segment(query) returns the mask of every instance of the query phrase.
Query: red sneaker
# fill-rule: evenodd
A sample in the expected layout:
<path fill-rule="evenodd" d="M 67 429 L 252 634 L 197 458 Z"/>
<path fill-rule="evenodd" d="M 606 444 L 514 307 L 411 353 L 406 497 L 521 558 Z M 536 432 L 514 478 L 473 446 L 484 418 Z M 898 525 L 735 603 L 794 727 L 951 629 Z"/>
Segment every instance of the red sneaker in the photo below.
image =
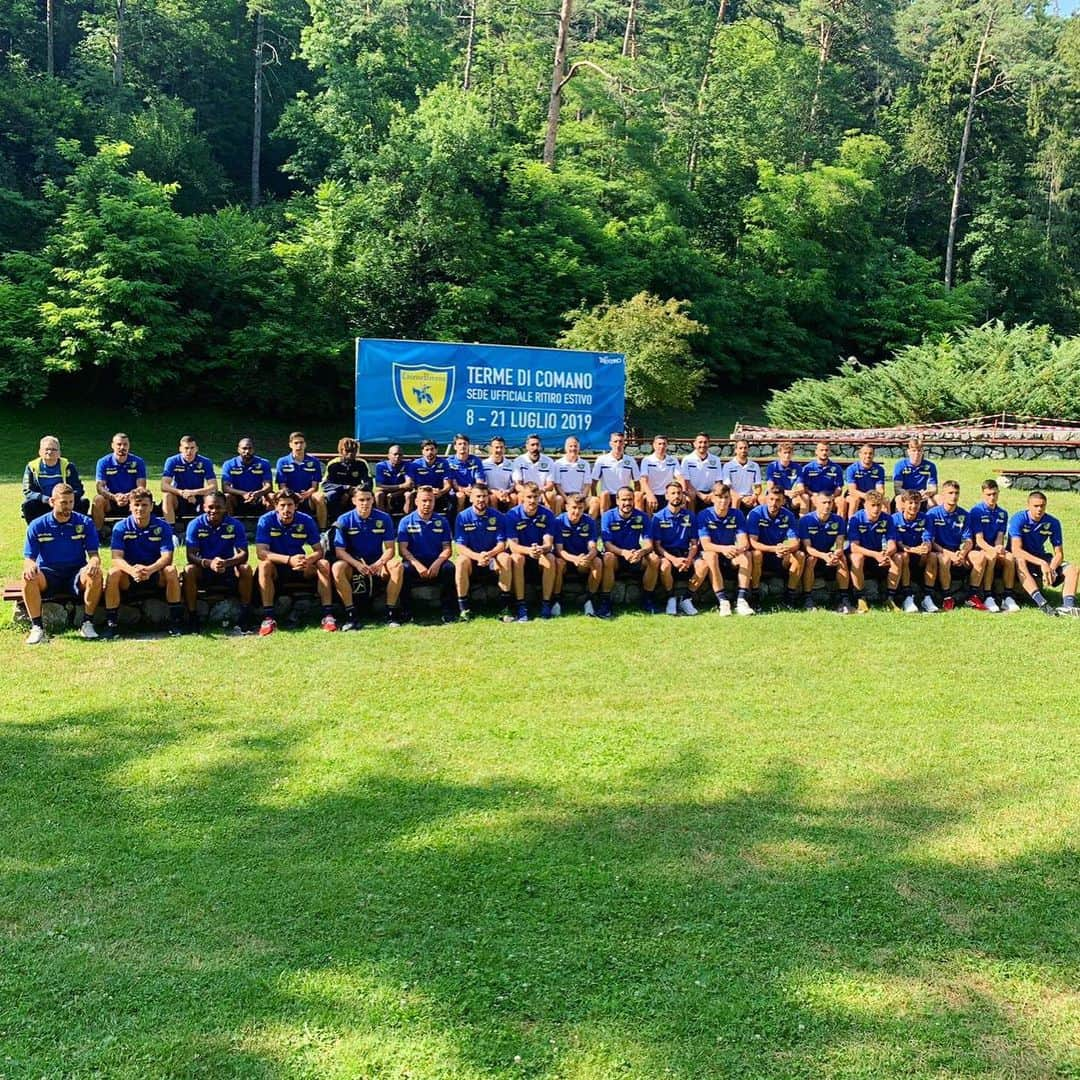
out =
<path fill-rule="evenodd" d="M 276 622 L 273 618 L 267 617 L 262 620 L 259 628 L 258 635 L 263 637 L 268 636 L 277 630 Z"/>
<path fill-rule="evenodd" d="M 337 632 L 338 628 L 335 617 L 332 615 L 325 615 L 321 621 L 321 630 L 328 632 Z"/>
<path fill-rule="evenodd" d="M 955 600 L 951 595 L 944 598 L 942 605 L 942 609 L 947 612 L 955 609 Z"/>
<path fill-rule="evenodd" d="M 989 610 L 983 600 L 976 596 L 971 596 L 966 601 L 964 606 L 979 611 L 987 611 Z"/>

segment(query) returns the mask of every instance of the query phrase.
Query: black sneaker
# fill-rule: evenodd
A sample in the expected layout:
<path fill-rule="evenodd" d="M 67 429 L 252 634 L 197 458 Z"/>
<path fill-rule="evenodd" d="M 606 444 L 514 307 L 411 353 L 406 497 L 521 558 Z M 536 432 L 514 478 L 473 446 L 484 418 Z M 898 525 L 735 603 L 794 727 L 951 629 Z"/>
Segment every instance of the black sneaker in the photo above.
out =
<path fill-rule="evenodd" d="M 184 627 L 178 623 L 172 622 L 168 625 L 166 633 L 170 637 L 176 637 L 183 636 L 185 632 Z"/>
<path fill-rule="evenodd" d="M 114 641 L 118 639 L 118 627 L 107 623 L 100 633 L 100 638 L 105 641 Z"/>
<path fill-rule="evenodd" d="M 1050 617 L 1059 617 L 1059 611 L 1048 603 L 1047 604 L 1042 605 L 1040 609 L 1043 614 Z"/>

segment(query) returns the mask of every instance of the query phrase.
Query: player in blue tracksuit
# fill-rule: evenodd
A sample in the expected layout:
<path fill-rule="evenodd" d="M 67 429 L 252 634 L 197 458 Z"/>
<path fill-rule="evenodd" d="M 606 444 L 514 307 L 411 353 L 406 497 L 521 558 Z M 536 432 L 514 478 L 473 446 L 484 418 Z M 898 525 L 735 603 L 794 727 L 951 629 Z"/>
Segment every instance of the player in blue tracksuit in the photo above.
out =
<path fill-rule="evenodd" d="M 415 584 L 425 582 L 439 584 L 443 622 L 454 622 L 457 617 L 455 598 L 455 569 L 451 558 L 452 532 L 447 516 L 435 512 L 436 492 L 432 485 L 424 484 L 417 488 L 415 494 L 416 510 L 405 516 L 399 524 L 397 536 L 404 568 L 404 583 L 407 596 Z M 398 612 L 392 607 L 387 607 L 391 625 L 398 624 Z"/>
<path fill-rule="evenodd" d="M 1018 610 L 1015 593 L 1016 563 L 1008 544 L 1008 514 L 998 503 L 1000 491 L 996 480 L 988 479 L 982 485 L 982 501 L 972 506 L 968 515 L 968 530 L 973 543 L 971 561 L 976 569 L 972 575 L 973 592 L 987 610 L 995 613 L 1000 611 L 1011 612 Z M 1004 594 L 1000 604 L 994 595 L 994 584 L 999 571 Z"/>
<path fill-rule="evenodd" d="M 549 508 L 541 503 L 540 485 L 528 480 L 519 487 L 519 504 L 505 514 L 507 538 L 513 571 L 513 585 L 517 608 L 517 621 L 527 621 L 528 613 L 525 601 L 525 583 L 527 578 L 540 578 L 542 594 L 541 618 L 550 618 L 554 615 L 553 600 L 556 573 L 554 549 L 555 541 L 555 516 Z"/>
<path fill-rule="evenodd" d="M 249 437 L 243 437 L 237 443 L 237 455 L 223 463 L 221 473 L 223 489 L 226 499 L 226 513 L 234 515 L 243 512 L 260 515 L 272 507 L 273 471 L 269 460 L 256 455 L 253 440 Z"/>
<path fill-rule="evenodd" d="M 680 483 L 671 480 L 665 490 L 666 506 L 653 516 L 650 525 L 650 538 L 660 559 L 660 575 L 662 583 L 669 594 L 667 614 L 692 616 L 699 614 L 691 598 L 704 582 L 709 570 L 704 559 L 700 557 L 700 543 L 695 515 L 685 504 L 685 493 Z"/>
<path fill-rule="evenodd" d="M 955 600 L 949 593 L 954 574 L 968 574 L 973 577 L 975 568 L 971 559 L 972 541 L 967 523 L 968 511 L 958 505 L 960 487 L 956 481 L 947 481 L 940 487 L 940 503 L 927 510 L 924 537 L 929 542 L 937 558 L 938 589 L 944 610 L 949 611 L 955 607 Z M 969 581 L 964 601 L 974 600 Z M 985 611 L 985 606 L 980 602 L 970 605 Z"/>
<path fill-rule="evenodd" d="M 218 489 L 214 463 L 207 457 L 198 453 L 198 443 L 192 435 L 184 435 L 179 442 L 179 452 L 166 460 L 163 467 L 161 485 L 163 518 L 174 525 L 178 518 L 187 518 L 198 515 L 203 496 Z"/>
<path fill-rule="evenodd" d="M 885 494 L 885 474 L 883 466 L 874 460 L 875 453 L 873 445 L 865 444 L 859 448 L 859 459 L 847 467 L 844 473 L 845 495 L 847 502 L 847 515 L 849 519 L 864 506 L 867 494 L 874 492 Z"/>
<path fill-rule="evenodd" d="M 490 505 L 490 489 L 482 479 L 474 479 L 469 488 L 470 505 L 457 515 L 454 525 L 454 534 L 456 546 L 455 575 L 460 619 L 471 619 L 470 592 L 472 584 L 487 579 L 497 583 L 504 606 L 504 621 L 513 621 L 511 610 L 513 600 L 512 585 L 513 571 L 511 558 L 507 548 L 507 530 L 504 515 Z"/>
<path fill-rule="evenodd" d="M 833 495 L 835 511 L 842 517 L 846 517 L 846 503 L 843 492 L 844 480 L 843 469 L 829 458 L 830 447 L 828 441 L 819 441 L 816 445 L 814 459 L 802 467 L 800 479 L 812 503 L 814 494 L 829 493 Z"/>
<path fill-rule="evenodd" d="M 347 621 L 340 629 L 347 631 L 359 629 L 356 599 L 357 592 L 372 595 L 376 586 L 385 586 L 388 609 L 396 608 L 403 584 L 404 574 L 402 561 L 395 557 L 396 531 L 392 517 L 386 512 L 376 509 L 374 493 L 363 487 L 355 487 L 352 496 L 353 509 L 340 516 L 336 521 L 333 540 L 336 559 L 332 566 L 332 574 L 339 596 L 347 610 Z"/>
<path fill-rule="evenodd" d="M 600 534 L 604 549 L 603 559 L 604 563 L 601 591 L 610 596 L 617 573 L 623 572 L 640 578 L 642 582 L 642 608 L 648 615 L 657 611 L 655 592 L 659 574 L 659 559 L 650 536 L 650 523 L 647 513 L 635 507 L 635 493 L 631 487 L 625 486 L 616 491 L 616 505 L 601 516 Z"/>
<path fill-rule="evenodd" d="M 198 606 L 198 592 L 200 588 L 219 588 L 238 594 L 242 608 L 235 629 L 246 630 L 251 622 L 251 605 L 254 577 L 250 566 L 247 535 L 243 523 L 226 513 L 226 496 L 214 491 L 203 498 L 203 513 L 189 522 L 186 535 L 187 565 L 182 574 L 182 587 L 190 624 L 195 631 L 199 629 Z"/>
<path fill-rule="evenodd" d="M 849 597 L 850 579 L 847 561 L 844 551 L 846 528 L 843 518 L 834 511 L 834 498 L 829 491 L 819 491 L 813 497 L 815 508 L 813 512 L 799 518 L 797 534 L 804 551 L 803 589 L 805 594 L 804 608 L 812 611 L 815 606 L 812 594 L 816 572 L 820 567 L 826 579 L 837 582 L 840 597 L 837 610 L 840 614 L 850 614 L 852 610 Z"/>
<path fill-rule="evenodd" d="M 875 490 L 866 493 L 861 509 L 855 512 L 847 523 L 847 551 L 857 614 L 862 614 L 870 611 L 865 596 L 865 581 L 867 576 L 873 576 L 878 582 L 885 581 L 887 590 L 887 602 L 891 611 L 902 611 L 898 597 L 901 563 L 897 553 L 896 531 L 892 519 L 887 511 L 883 493 Z"/>
<path fill-rule="evenodd" d="M 1077 614 L 1075 596 L 1080 575 L 1077 566 L 1064 561 L 1062 528 L 1059 520 L 1046 512 L 1047 497 L 1040 491 L 1032 491 L 1028 497 L 1026 509 L 1013 515 L 1009 520 L 1008 535 L 1022 585 L 1037 606 L 1046 614 Z M 1042 593 L 1042 587 L 1061 587 L 1063 600 L 1061 609 L 1053 609 Z"/>
<path fill-rule="evenodd" d="M 764 504 L 751 511 L 746 518 L 747 530 L 752 551 L 751 604 L 756 610 L 760 602 L 759 588 L 762 577 L 778 575 L 784 577 L 786 584 L 783 596 L 784 604 L 794 606 L 801 583 L 804 566 L 804 557 L 798 537 L 798 520 L 794 512 L 785 505 L 785 493 L 777 484 L 766 487 Z"/>
<path fill-rule="evenodd" d="M 587 597 L 584 609 L 587 615 L 608 619 L 612 615 L 610 595 L 603 592 L 603 560 L 598 550 L 599 528 L 595 518 L 587 513 L 588 499 L 581 491 L 564 495 L 566 508 L 556 519 L 555 547 L 556 561 L 555 603 L 561 607 L 561 594 L 566 573 L 571 570 L 586 579 Z"/>

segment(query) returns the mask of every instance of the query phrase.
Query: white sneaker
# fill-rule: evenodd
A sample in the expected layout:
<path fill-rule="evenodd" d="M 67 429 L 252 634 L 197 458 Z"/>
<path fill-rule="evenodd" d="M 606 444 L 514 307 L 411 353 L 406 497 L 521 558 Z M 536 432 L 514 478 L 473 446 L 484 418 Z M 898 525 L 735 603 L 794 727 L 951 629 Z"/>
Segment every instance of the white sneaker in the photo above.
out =
<path fill-rule="evenodd" d="M 670 616 L 676 616 L 678 613 L 677 602 L 674 597 L 670 597 L 667 602 L 666 609 L 666 614 Z"/>
<path fill-rule="evenodd" d="M 988 595 L 985 599 L 984 604 L 987 611 L 993 613 L 1000 613 L 1001 610 L 994 597 Z"/>
<path fill-rule="evenodd" d="M 561 605 L 558 601 L 552 604 L 551 612 L 551 616 L 556 618 L 561 616 Z"/>
<path fill-rule="evenodd" d="M 584 614 L 589 617 L 594 617 L 595 613 L 594 606 L 591 599 L 585 602 L 584 609 Z"/>
<path fill-rule="evenodd" d="M 1021 609 L 1013 597 L 1007 596 L 1003 601 L 1001 608 L 1002 613 L 1016 613 Z"/>
<path fill-rule="evenodd" d="M 49 640 L 43 626 L 32 625 L 26 641 L 27 645 L 47 644 Z"/>
<path fill-rule="evenodd" d="M 1068 606 L 1062 605 L 1057 608 L 1059 615 L 1070 617 L 1076 617 L 1080 616 L 1080 608 L 1074 604 Z"/>
<path fill-rule="evenodd" d="M 99 636 L 93 625 L 91 618 L 85 618 L 80 627 L 80 635 L 87 640 L 96 640 Z"/>
<path fill-rule="evenodd" d="M 685 597 L 682 601 L 679 602 L 679 610 L 683 615 L 690 616 L 696 616 L 698 611 L 689 597 Z"/>
<path fill-rule="evenodd" d="M 728 617 L 732 615 L 732 609 L 731 602 L 726 598 L 719 601 L 718 608 L 719 615 L 722 617 Z"/>
<path fill-rule="evenodd" d="M 746 599 L 737 599 L 735 610 L 737 615 L 742 616 L 752 616 L 756 614 L 754 610 Z"/>
<path fill-rule="evenodd" d="M 923 598 L 921 605 L 922 611 L 926 613 L 938 613 L 940 609 L 936 605 L 931 597 L 928 595 Z"/>
<path fill-rule="evenodd" d="M 902 613 L 918 613 L 918 607 L 913 597 L 908 595 L 904 600 L 902 606 Z"/>

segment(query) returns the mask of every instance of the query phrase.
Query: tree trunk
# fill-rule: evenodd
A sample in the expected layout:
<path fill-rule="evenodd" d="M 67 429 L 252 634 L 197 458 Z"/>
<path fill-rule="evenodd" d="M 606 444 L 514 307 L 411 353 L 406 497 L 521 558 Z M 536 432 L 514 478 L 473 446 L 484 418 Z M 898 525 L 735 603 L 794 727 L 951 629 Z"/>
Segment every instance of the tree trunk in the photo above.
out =
<path fill-rule="evenodd" d="M 816 128 L 818 111 L 820 106 L 820 99 L 824 76 L 834 39 L 834 26 L 823 18 L 819 25 L 819 54 L 814 89 L 810 107 L 807 131 L 812 134 Z M 809 149 L 804 154 L 803 161 L 804 167 L 808 162 Z"/>
<path fill-rule="evenodd" d="M 700 142 L 699 122 L 704 112 L 704 96 L 707 87 L 719 33 L 726 16 L 727 0 L 720 0 L 712 31 L 710 35 L 695 103 L 695 117 L 691 134 L 691 143 L 688 158 L 688 189 L 693 190 L 695 184 Z"/>
<path fill-rule="evenodd" d="M 124 27 L 126 15 L 126 0 L 116 0 L 116 32 L 114 58 L 113 81 L 114 87 L 120 87 L 123 83 L 124 45 Z"/>
<path fill-rule="evenodd" d="M 261 194 L 261 140 L 262 118 L 262 79 L 264 40 L 264 16 L 261 10 L 256 13 L 254 60 L 253 117 L 253 129 L 251 155 L 251 175 L 250 204 L 253 209 L 259 206 Z"/>
<path fill-rule="evenodd" d="M 549 103 L 547 126 L 542 159 L 544 164 L 550 167 L 554 167 L 562 93 L 562 86 L 565 73 L 570 23 L 573 15 L 573 0 L 561 0 Z"/>
<path fill-rule="evenodd" d="M 463 90 L 468 92 L 471 88 L 471 73 L 474 57 L 477 8 L 477 0 L 468 0 L 468 29 L 463 80 Z"/>
<path fill-rule="evenodd" d="M 995 11 L 991 5 L 987 18 L 973 71 L 953 190 L 946 253 L 944 285 L 950 291 L 954 283 L 956 237 L 964 171 L 969 142 L 974 110 L 978 94 L 978 82 L 989 37 L 993 27 Z"/>
<path fill-rule="evenodd" d="M 54 0 L 46 0 L 46 28 L 47 46 L 46 69 L 49 76 L 54 76 Z"/>
<path fill-rule="evenodd" d="M 636 29 L 635 25 L 637 0 L 630 0 L 627 16 L 621 54 L 624 57 L 633 57 L 636 52 Z"/>

